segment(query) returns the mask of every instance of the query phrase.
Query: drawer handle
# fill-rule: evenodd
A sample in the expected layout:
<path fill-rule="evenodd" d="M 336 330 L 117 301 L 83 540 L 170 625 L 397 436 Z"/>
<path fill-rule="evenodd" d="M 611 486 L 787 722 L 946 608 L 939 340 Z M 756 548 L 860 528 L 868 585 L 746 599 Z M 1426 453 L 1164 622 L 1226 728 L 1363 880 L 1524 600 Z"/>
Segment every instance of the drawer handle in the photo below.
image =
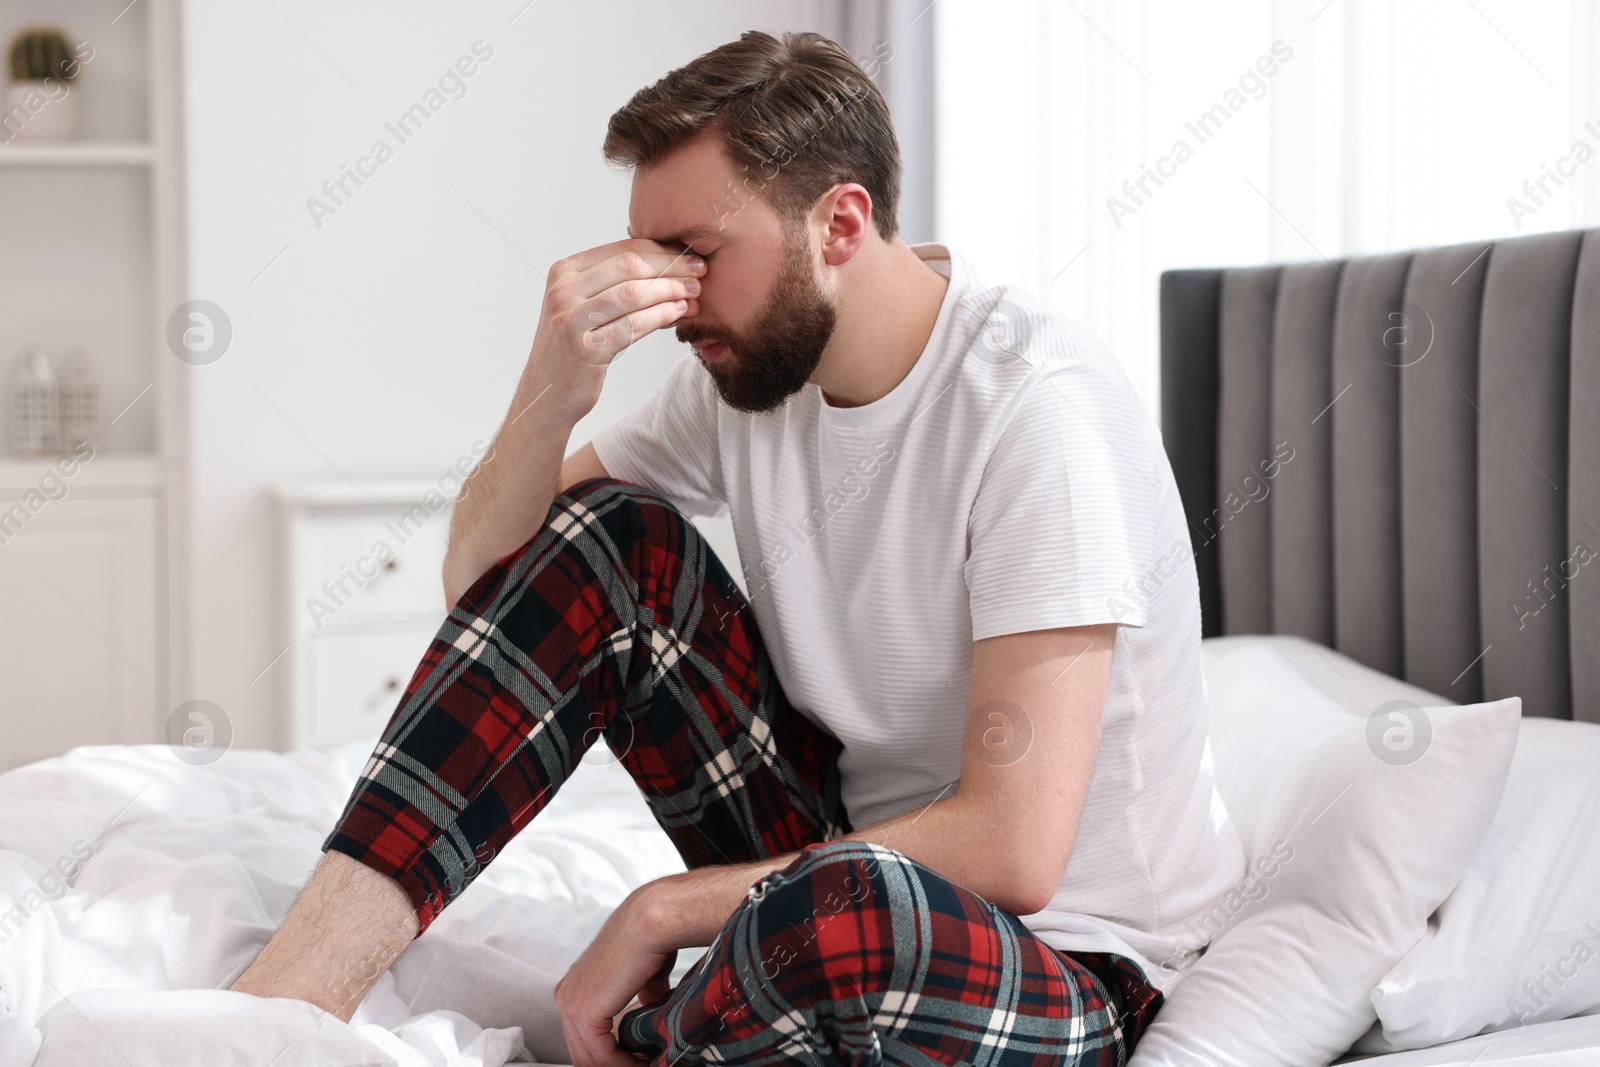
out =
<path fill-rule="evenodd" d="M 400 688 L 400 682 L 397 676 L 391 676 L 383 682 L 379 691 L 370 696 L 366 703 L 366 707 L 369 713 L 376 706 L 386 702 L 386 695 Z"/>

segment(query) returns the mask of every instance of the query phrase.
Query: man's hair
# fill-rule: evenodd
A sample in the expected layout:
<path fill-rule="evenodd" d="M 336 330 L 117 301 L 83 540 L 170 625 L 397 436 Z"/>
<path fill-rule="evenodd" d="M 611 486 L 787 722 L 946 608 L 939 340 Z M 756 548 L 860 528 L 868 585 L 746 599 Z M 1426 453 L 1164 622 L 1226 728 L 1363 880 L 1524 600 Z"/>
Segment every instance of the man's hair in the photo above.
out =
<path fill-rule="evenodd" d="M 741 175 L 730 212 L 751 195 L 764 194 L 785 223 L 798 221 L 832 186 L 856 181 L 870 193 L 875 229 L 886 242 L 897 234 L 897 210 L 902 168 L 891 115 L 880 91 L 845 48 L 816 32 L 785 32 L 781 38 L 753 30 L 673 71 L 639 92 L 610 118 L 602 152 L 608 161 L 632 167 L 646 166 L 664 158 L 708 128 L 714 128 Z"/>

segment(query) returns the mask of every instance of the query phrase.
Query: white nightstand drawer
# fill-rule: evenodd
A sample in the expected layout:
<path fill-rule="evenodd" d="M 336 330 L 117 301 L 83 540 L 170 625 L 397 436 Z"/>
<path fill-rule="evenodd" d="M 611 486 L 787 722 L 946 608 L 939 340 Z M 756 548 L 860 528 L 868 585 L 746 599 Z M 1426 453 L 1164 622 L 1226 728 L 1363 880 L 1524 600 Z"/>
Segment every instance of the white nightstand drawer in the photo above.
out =
<path fill-rule="evenodd" d="M 310 710 L 306 743 L 319 746 L 366 738 L 376 738 L 390 718 L 438 628 L 432 625 L 410 623 L 378 626 L 328 626 L 309 640 Z"/>
<path fill-rule="evenodd" d="M 282 602 L 280 635 L 287 650 L 280 691 L 286 712 L 285 746 L 323 745 L 374 739 L 389 721 L 429 643 L 446 616 L 442 571 L 452 506 L 435 478 L 363 480 L 360 487 L 325 479 L 275 486 Z"/>
<path fill-rule="evenodd" d="M 304 621 L 314 628 L 336 616 L 343 623 L 355 616 L 395 613 L 436 612 L 441 621 L 447 609 L 441 584 L 449 517 L 444 511 L 419 525 L 400 526 L 398 512 L 387 510 L 367 513 L 324 514 L 300 527 L 302 550 L 298 581 L 298 601 L 305 607 Z"/>

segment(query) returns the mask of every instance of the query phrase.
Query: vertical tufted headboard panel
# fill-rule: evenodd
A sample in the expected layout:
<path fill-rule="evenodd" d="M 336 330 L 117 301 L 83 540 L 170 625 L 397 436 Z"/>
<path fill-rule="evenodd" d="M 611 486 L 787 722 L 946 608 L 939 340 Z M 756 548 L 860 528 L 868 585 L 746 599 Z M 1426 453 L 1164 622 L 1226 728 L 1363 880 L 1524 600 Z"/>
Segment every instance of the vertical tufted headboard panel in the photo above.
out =
<path fill-rule="evenodd" d="M 1521 695 L 1525 714 L 1600 721 L 1600 230 L 1550 234 L 1378 256 L 1264 267 L 1168 271 L 1161 279 L 1162 427 L 1190 525 L 1206 636 L 1249 633 L 1299 634 L 1405 680 L 1463 702 Z"/>

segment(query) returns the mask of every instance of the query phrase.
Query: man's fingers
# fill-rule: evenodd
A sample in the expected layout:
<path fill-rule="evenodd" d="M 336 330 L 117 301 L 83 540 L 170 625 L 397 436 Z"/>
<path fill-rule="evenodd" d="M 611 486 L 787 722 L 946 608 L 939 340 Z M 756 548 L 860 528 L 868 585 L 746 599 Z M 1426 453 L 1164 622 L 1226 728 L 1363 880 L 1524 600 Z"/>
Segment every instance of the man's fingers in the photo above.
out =
<path fill-rule="evenodd" d="M 677 952 L 673 951 L 664 958 L 661 967 L 647 979 L 637 995 L 637 1001 L 641 1006 L 651 1007 L 667 999 L 671 992 L 670 976 L 677 957 Z"/>
<path fill-rule="evenodd" d="M 663 279 L 671 279 L 678 283 L 703 274 L 703 259 L 692 253 L 661 255 L 628 253 L 607 259 L 578 274 L 572 282 L 574 293 L 581 299 L 591 299 L 630 284 Z"/>
<path fill-rule="evenodd" d="M 664 977 L 650 979 L 641 990 L 638 998 L 642 1006 L 649 1007 L 654 1007 L 665 1001 L 671 994 L 672 988 L 668 979 Z"/>
<path fill-rule="evenodd" d="M 569 1037 L 569 1050 L 574 1056 L 575 1067 L 637 1067 L 639 1061 L 631 1055 L 621 1050 L 611 1032 L 609 1021 L 603 1021 L 592 1026 L 580 1026 L 581 1036 L 575 1048 Z"/>
<path fill-rule="evenodd" d="M 584 276 L 584 284 L 589 285 L 587 276 L 607 268 L 613 273 L 608 277 L 603 274 L 596 277 L 594 291 L 605 288 L 621 278 L 615 272 L 620 268 L 635 267 L 634 276 L 648 276 L 663 275 L 679 268 L 686 262 L 690 254 L 685 248 L 643 239 L 627 239 L 579 252 L 553 265 L 551 274 L 559 276 Z M 629 257 L 636 257 L 643 262 L 634 263 Z"/>
<path fill-rule="evenodd" d="M 607 1048 L 604 1054 L 604 1063 L 609 1067 L 639 1067 L 639 1059 L 621 1049 L 614 1040 L 607 1035 Z"/>
<path fill-rule="evenodd" d="M 659 242 L 630 238 L 601 245 L 575 253 L 553 265 L 558 272 L 563 270 L 575 273 L 583 271 L 608 258 L 630 251 L 642 254 L 654 254 L 669 253 L 676 250 L 670 250 Z"/>
<path fill-rule="evenodd" d="M 595 365 L 608 364 L 620 352 L 647 334 L 675 323 L 695 310 L 695 302 L 691 300 L 669 300 L 618 317 L 607 322 L 597 322 L 605 313 L 597 311 L 589 313 L 588 318 L 596 324 L 584 330 L 581 342 L 586 361 Z"/>
<path fill-rule="evenodd" d="M 621 282 L 579 305 L 577 314 L 588 324 L 601 324 L 650 307 L 698 297 L 698 289 L 691 278 L 673 277 L 646 279 L 632 279 Z"/>

